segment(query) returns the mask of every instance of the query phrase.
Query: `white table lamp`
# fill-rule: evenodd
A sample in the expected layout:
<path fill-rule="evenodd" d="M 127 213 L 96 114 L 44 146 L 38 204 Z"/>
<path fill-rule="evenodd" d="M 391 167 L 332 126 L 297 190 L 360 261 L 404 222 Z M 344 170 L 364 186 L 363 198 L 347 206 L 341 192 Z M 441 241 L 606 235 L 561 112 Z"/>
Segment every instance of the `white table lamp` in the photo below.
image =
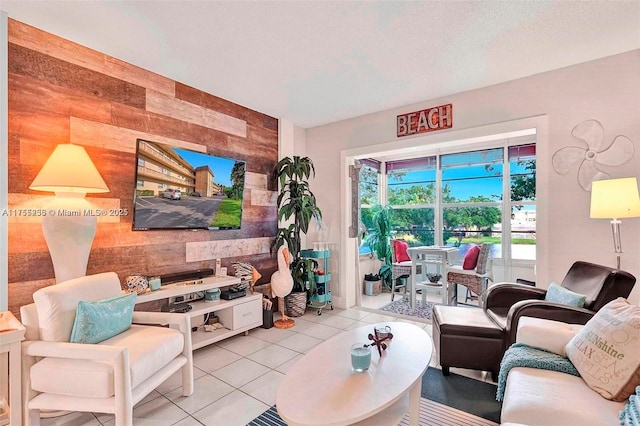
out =
<path fill-rule="evenodd" d="M 84 198 L 86 193 L 104 193 L 110 191 L 92 161 L 82 146 L 70 144 L 60 144 L 55 149 L 38 174 L 29 188 L 33 190 L 55 192 L 56 197 L 47 207 L 47 213 L 42 222 L 44 236 L 51 256 L 57 283 L 86 275 L 87 264 L 96 229 L 97 218 L 91 204 Z"/>
<path fill-rule="evenodd" d="M 625 178 L 593 181 L 592 186 L 591 195 L 590 218 L 602 218 L 611 219 L 611 223 L 613 235 L 614 247 L 617 258 L 617 268 L 620 269 L 620 254 L 622 253 L 620 229 L 621 218 L 640 217 L 640 200 L 637 183 L 637 178 Z"/>

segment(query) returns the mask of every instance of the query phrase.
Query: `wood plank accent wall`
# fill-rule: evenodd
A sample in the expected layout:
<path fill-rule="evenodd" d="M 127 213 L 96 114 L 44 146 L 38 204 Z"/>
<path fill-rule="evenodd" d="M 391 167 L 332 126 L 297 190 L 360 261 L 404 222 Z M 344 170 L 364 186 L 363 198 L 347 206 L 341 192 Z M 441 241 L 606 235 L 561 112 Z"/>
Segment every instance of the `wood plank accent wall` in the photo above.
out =
<path fill-rule="evenodd" d="M 116 271 L 121 279 L 132 273 L 161 274 L 207 267 L 215 268 L 215 257 L 221 257 L 223 266 L 231 267 L 233 261 L 252 262 L 264 275 L 260 282 L 268 282 L 277 265 L 267 249 L 277 229 L 275 181 L 273 175 L 278 153 L 278 120 L 37 29 L 9 19 L 9 208 L 42 208 L 53 195 L 32 191 L 28 187 L 57 144 L 70 142 L 84 146 L 109 187 L 109 193 L 86 197 L 97 208 L 127 208 L 132 213 L 136 160 L 136 140 L 140 138 L 246 161 L 247 169 L 241 229 L 217 231 L 132 231 L 132 216 L 100 218 L 88 265 L 88 274 Z M 19 307 L 32 302 L 33 291 L 54 283 L 54 272 L 39 220 L 35 218 L 9 217 L 9 309 L 15 314 L 19 314 Z"/>

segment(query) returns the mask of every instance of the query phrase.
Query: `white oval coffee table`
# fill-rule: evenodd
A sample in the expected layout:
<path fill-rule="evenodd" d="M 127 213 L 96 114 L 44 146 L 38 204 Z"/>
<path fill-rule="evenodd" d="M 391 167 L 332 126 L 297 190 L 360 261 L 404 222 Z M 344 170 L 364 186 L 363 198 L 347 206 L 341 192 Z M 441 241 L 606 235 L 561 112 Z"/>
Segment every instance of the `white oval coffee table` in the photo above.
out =
<path fill-rule="evenodd" d="M 418 426 L 422 376 L 428 367 L 433 350 L 431 339 L 423 329 L 411 324 L 399 322 L 391 322 L 369 325 L 341 333 L 318 345 L 291 367 L 279 387 L 276 399 L 277 410 L 282 419 L 290 426 L 314 425 L 319 426 L 363 424 L 377 425 L 398 423 L 409 409 L 411 426 Z M 394 336 L 381 356 L 373 346 L 371 365 L 368 371 L 354 374 L 351 369 L 350 346 L 354 343 L 368 341 L 367 336 L 378 325 L 389 325 Z"/>

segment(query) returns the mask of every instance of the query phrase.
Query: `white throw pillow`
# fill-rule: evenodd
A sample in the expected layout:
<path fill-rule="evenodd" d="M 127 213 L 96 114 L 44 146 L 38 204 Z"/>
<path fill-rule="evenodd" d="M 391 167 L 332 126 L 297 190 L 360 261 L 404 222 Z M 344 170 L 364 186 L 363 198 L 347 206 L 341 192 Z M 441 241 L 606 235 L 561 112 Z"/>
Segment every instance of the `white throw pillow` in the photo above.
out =
<path fill-rule="evenodd" d="M 50 341 L 69 342 L 76 314 L 77 305 L 79 301 L 95 301 L 117 296 L 122 294 L 119 278 L 115 272 L 109 272 L 77 278 L 39 289 L 32 295 L 37 309 L 41 340 Z"/>
<path fill-rule="evenodd" d="M 518 322 L 518 329 L 516 338 L 516 342 L 548 351 L 562 356 L 567 358 L 565 347 L 569 342 L 583 326 L 545 319 L 526 317 L 521 317 Z"/>
<path fill-rule="evenodd" d="M 616 401 L 623 401 L 633 393 L 636 386 L 640 385 L 640 307 L 631 305 L 622 297 L 608 303 L 602 308 L 586 323 L 584 327 L 566 346 L 567 355 L 589 387 L 608 399 Z"/>

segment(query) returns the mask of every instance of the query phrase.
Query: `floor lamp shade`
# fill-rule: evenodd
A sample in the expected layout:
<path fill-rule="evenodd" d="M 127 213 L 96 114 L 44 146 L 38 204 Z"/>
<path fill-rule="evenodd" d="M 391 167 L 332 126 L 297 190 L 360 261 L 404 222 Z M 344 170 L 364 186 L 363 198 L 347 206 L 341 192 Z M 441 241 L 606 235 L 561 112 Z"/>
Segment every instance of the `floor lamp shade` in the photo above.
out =
<path fill-rule="evenodd" d="M 592 183 L 590 213 L 590 218 L 598 218 L 611 219 L 611 223 L 614 243 L 614 249 L 617 256 L 617 267 L 620 268 L 620 253 L 622 253 L 620 228 L 620 218 L 640 217 L 640 197 L 638 192 L 637 179 L 635 178 L 626 178 L 595 181 Z"/>
<path fill-rule="evenodd" d="M 97 218 L 92 212 L 92 206 L 84 197 L 86 193 L 105 193 L 109 190 L 97 169 L 82 146 L 70 144 L 62 144 L 57 146 L 38 174 L 29 188 L 33 190 L 55 192 L 57 197 L 47 206 L 47 214 L 42 220 L 43 233 L 51 256 L 57 283 L 86 275 L 87 265 L 92 243 L 96 232 Z"/>

